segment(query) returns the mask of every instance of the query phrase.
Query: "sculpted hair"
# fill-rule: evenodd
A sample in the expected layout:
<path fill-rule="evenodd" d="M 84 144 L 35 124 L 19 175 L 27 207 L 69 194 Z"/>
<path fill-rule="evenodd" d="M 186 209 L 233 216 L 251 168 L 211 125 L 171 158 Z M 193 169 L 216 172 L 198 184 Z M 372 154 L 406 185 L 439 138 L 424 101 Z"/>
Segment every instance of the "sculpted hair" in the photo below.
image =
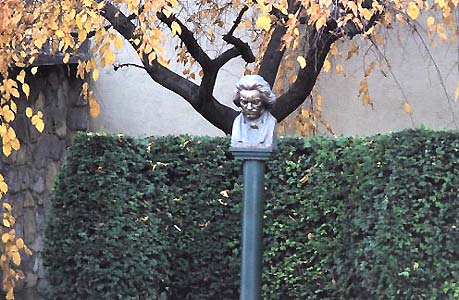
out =
<path fill-rule="evenodd" d="M 264 78 L 259 75 L 246 75 L 239 80 L 236 84 L 235 98 L 234 98 L 233 102 L 236 106 L 240 107 L 240 92 L 243 90 L 258 90 L 262 97 L 261 97 L 264 103 L 266 108 L 269 109 L 275 104 L 276 100 L 276 96 L 272 91 L 270 86 L 268 82 L 264 80 Z"/>

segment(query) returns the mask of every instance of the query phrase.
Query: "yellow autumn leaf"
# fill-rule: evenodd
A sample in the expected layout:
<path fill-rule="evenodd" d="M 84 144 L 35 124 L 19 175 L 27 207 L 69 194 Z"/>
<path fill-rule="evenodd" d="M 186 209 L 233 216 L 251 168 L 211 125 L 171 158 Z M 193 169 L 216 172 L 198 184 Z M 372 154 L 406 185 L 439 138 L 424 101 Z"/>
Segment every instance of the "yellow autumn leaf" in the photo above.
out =
<path fill-rule="evenodd" d="M 371 102 L 371 98 L 368 93 L 366 93 L 362 95 L 362 103 L 365 104 L 370 104 Z"/>
<path fill-rule="evenodd" d="M 327 59 L 325 59 L 323 66 L 323 68 L 325 72 L 329 72 L 331 68 L 331 64 L 329 60 Z"/>
<path fill-rule="evenodd" d="M 350 8 L 355 16 L 358 15 L 358 8 L 356 4 L 357 3 L 355 3 L 352 1 L 348 1 L 347 3 L 347 7 Z"/>
<path fill-rule="evenodd" d="M 427 22 L 427 25 L 429 28 L 434 24 L 435 20 L 433 16 L 429 16 L 427 19 L 426 24 Z"/>
<path fill-rule="evenodd" d="M 33 117 L 32 115 L 31 122 L 33 125 L 36 125 L 38 121 L 40 118 L 39 119 L 38 115 L 34 115 Z"/>
<path fill-rule="evenodd" d="M 15 265 L 16 264 L 18 266 L 19 266 L 21 262 L 21 258 L 19 253 L 17 252 L 13 252 L 12 257 L 12 259 Z"/>
<path fill-rule="evenodd" d="M 18 74 L 16 78 L 19 82 L 24 83 L 25 77 L 25 71 L 23 70 L 21 70 L 19 74 Z"/>
<path fill-rule="evenodd" d="M 9 220 L 7 219 L 3 219 L 3 225 L 8 228 L 11 227 L 11 224 Z"/>
<path fill-rule="evenodd" d="M 2 241 L 3 243 L 7 243 L 10 238 L 10 237 L 9 233 L 4 233 L 2 236 Z"/>
<path fill-rule="evenodd" d="M 173 11 L 171 7 L 167 6 L 164 6 L 162 10 L 162 13 L 168 18 L 172 15 Z"/>
<path fill-rule="evenodd" d="M 454 99 L 456 102 L 459 98 L 459 82 L 455 90 Z"/>
<path fill-rule="evenodd" d="M 414 20 L 415 19 L 419 16 L 420 11 L 419 8 L 415 2 L 410 2 L 407 7 L 406 11 L 409 17 Z"/>
<path fill-rule="evenodd" d="M 15 118 L 15 117 L 14 113 L 10 110 L 8 106 L 4 106 L 3 109 L 3 116 L 4 120 L 8 123 L 14 120 Z M 7 107 L 7 109 L 4 108 Z"/>
<path fill-rule="evenodd" d="M 96 100 L 94 99 L 90 99 L 89 104 L 90 112 L 90 116 L 93 118 L 97 118 L 99 116 L 100 112 L 100 106 Z"/>
<path fill-rule="evenodd" d="M 13 87 L 10 91 L 13 96 L 17 98 L 19 98 L 20 95 L 18 90 L 17 89 Z"/>
<path fill-rule="evenodd" d="M 17 138 L 13 140 L 12 140 L 10 144 L 12 148 L 12 149 L 16 150 L 16 151 L 20 149 L 20 143 L 18 139 Z"/>
<path fill-rule="evenodd" d="M 64 32 L 60 29 L 58 29 L 55 33 L 55 35 L 59 38 L 63 38 L 65 36 Z"/>
<path fill-rule="evenodd" d="M 34 45 L 38 48 L 42 48 L 43 45 L 45 41 L 41 39 L 35 39 L 33 42 Z"/>
<path fill-rule="evenodd" d="M 43 132 L 45 126 L 44 125 L 44 124 L 43 120 L 39 119 L 38 119 L 37 123 L 35 125 L 36 129 L 41 133 Z"/>
<path fill-rule="evenodd" d="M 169 65 L 169 61 L 167 61 L 160 56 L 158 56 L 157 59 L 158 63 L 164 67 L 166 67 L 166 69 Z"/>
<path fill-rule="evenodd" d="M 330 48 L 330 52 L 329 53 L 333 56 L 335 56 L 339 54 L 339 51 L 336 45 L 334 44 L 336 43 L 333 43 Z"/>
<path fill-rule="evenodd" d="M 173 21 L 171 25 L 172 36 L 173 35 L 174 37 L 177 33 L 179 36 L 182 32 L 182 29 L 179 24 L 175 21 Z"/>
<path fill-rule="evenodd" d="M 8 136 L 10 139 L 11 140 L 15 139 L 16 138 L 16 134 L 15 130 L 11 127 L 9 127 L 8 130 Z"/>
<path fill-rule="evenodd" d="M 120 49 L 123 48 L 123 42 L 122 38 L 118 37 L 120 36 L 115 36 L 114 40 L 114 44 L 116 49 Z"/>
<path fill-rule="evenodd" d="M 3 144 L 2 149 L 5 156 L 8 157 L 11 153 L 12 152 L 12 148 L 11 148 L 10 144 Z"/>
<path fill-rule="evenodd" d="M 6 295 L 6 300 L 14 300 L 14 289 L 12 288 L 10 289 L 9 289 Z"/>
<path fill-rule="evenodd" d="M 259 16 L 256 22 L 256 25 L 257 27 L 266 31 L 270 31 L 269 30 L 271 27 L 271 21 L 270 17 L 266 14 L 262 14 L 264 15 Z"/>
<path fill-rule="evenodd" d="M 111 65 L 115 62 L 116 58 L 114 53 L 112 51 L 108 50 L 105 51 L 105 57 L 104 55 L 106 63 L 106 64 Z"/>
<path fill-rule="evenodd" d="M 303 176 L 300 180 L 301 183 L 303 184 L 307 182 L 309 178 L 308 177 L 306 174 L 305 176 Z"/>
<path fill-rule="evenodd" d="M 364 77 L 368 77 L 369 76 L 376 65 L 376 62 L 374 61 L 372 62 L 371 62 L 369 66 L 365 69 L 364 73 Z"/>
<path fill-rule="evenodd" d="M 70 58 L 70 54 L 68 53 L 66 53 L 63 59 L 63 63 L 66 64 L 69 62 Z"/>
<path fill-rule="evenodd" d="M 326 25 L 326 17 L 324 16 L 322 16 L 317 20 L 315 25 L 317 30 L 321 30 L 319 29 L 323 27 Z"/>
<path fill-rule="evenodd" d="M 375 37 L 375 40 L 378 45 L 382 45 L 384 42 L 384 36 L 381 34 L 375 34 L 374 39 Z"/>
<path fill-rule="evenodd" d="M 20 238 L 16 240 L 16 245 L 19 249 L 23 249 L 25 245 L 23 240 L 24 239 Z"/>
<path fill-rule="evenodd" d="M 27 83 L 23 83 L 22 86 L 22 90 L 26 96 L 28 98 L 30 94 L 30 87 Z"/>
<path fill-rule="evenodd" d="M 404 104 L 404 111 L 407 113 L 411 113 L 412 109 L 410 104 L 406 102 Z"/>
<path fill-rule="evenodd" d="M 17 82 L 11 79 L 7 79 L 5 85 L 7 90 L 9 90 L 13 88 L 17 88 L 18 84 L 17 86 Z"/>
<path fill-rule="evenodd" d="M 340 74 L 344 75 L 345 74 L 344 67 L 342 65 L 338 64 L 335 68 L 337 73 Z"/>
<path fill-rule="evenodd" d="M 32 109 L 29 107 L 27 107 L 25 111 L 26 116 L 29 118 L 31 118 L 33 113 Z"/>
<path fill-rule="evenodd" d="M 364 8 L 362 11 L 362 13 L 365 19 L 368 21 L 371 19 L 372 15 L 371 11 L 368 9 Z"/>
<path fill-rule="evenodd" d="M 359 49 L 359 45 L 358 45 L 354 43 L 350 46 L 350 48 L 347 54 L 347 60 L 349 60 L 354 54 L 358 53 Z"/>
<path fill-rule="evenodd" d="M 228 194 L 229 190 L 223 190 L 225 191 L 221 191 L 220 194 L 221 195 L 224 197 L 228 198 L 229 196 L 229 192 Z"/>
<path fill-rule="evenodd" d="M 99 73 L 98 69 L 94 69 L 93 73 L 92 74 L 93 80 L 96 81 L 97 81 L 98 77 L 99 77 Z"/>
<path fill-rule="evenodd" d="M 306 66 L 306 61 L 304 57 L 302 56 L 298 56 L 297 59 L 298 63 L 299 63 L 301 68 L 304 69 Z"/>
<path fill-rule="evenodd" d="M 2 205 L 2 207 L 8 211 L 9 212 L 11 212 L 12 209 L 11 204 L 4 202 Z M 2 191 L 2 192 L 6 193 L 7 192 L 7 188 L 6 191 Z M 1 187 L 0 189 L 1 190 Z"/>
<path fill-rule="evenodd" d="M 38 67 L 32 67 L 31 70 L 32 75 L 35 75 L 37 73 L 38 69 Z"/>

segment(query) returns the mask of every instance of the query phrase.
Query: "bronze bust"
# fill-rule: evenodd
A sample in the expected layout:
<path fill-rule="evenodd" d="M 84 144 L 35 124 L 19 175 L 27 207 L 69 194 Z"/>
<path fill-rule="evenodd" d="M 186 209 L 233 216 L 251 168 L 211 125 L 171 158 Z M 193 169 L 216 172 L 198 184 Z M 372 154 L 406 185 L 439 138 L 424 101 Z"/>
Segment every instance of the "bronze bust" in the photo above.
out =
<path fill-rule="evenodd" d="M 276 101 L 276 97 L 271 90 L 269 83 L 264 80 L 260 75 L 246 75 L 239 80 L 236 85 L 236 90 L 235 97 L 233 101 L 238 107 L 241 107 L 242 111 L 234 120 L 232 130 L 231 147 L 238 148 L 271 148 L 275 146 L 275 136 L 274 136 L 277 120 L 271 115 L 270 110 Z"/>

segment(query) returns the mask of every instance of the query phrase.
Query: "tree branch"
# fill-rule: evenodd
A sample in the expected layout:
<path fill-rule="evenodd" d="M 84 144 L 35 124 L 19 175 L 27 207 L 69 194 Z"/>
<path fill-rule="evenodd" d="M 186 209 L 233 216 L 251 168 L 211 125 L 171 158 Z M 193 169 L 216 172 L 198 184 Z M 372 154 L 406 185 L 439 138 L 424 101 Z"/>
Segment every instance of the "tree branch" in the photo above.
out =
<path fill-rule="evenodd" d="M 259 75 L 263 77 L 272 87 L 276 79 L 280 64 L 284 55 L 285 51 L 284 49 L 281 49 L 282 38 L 286 32 L 286 27 L 280 24 L 277 24 L 272 34 L 269 42 L 260 65 L 259 71 Z"/>
<path fill-rule="evenodd" d="M 233 119 L 239 114 L 235 110 L 220 103 L 212 96 L 212 92 L 202 93 L 206 86 L 212 85 L 212 89 L 206 89 L 211 92 L 215 83 L 216 73 L 215 69 L 210 62 L 208 68 L 211 72 L 208 71 L 204 73 L 203 83 L 199 86 L 191 81 L 184 78 L 161 65 L 155 60 L 150 64 L 147 57 L 143 57 L 142 60 L 143 67 L 139 65 L 125 64 L 118 66 L 118 68 L 124 66 L 133 66 L 143 68 L 154 81 L 182 97 L 199 113 L 212 124 L 227 134 L 231 133 Z M 102 13 L 107 20 L 126 40 L 130 41 L 134 49 L 138 49 L 139 46 L 132 43 L 134 36 L 135 26 L 126 16 L 110 3 L 107 2 Z M 191 32 L 185 33 L 187 37 L 192 36 Z M 183 35 L 185 27 L 181 25 Z M 202 51 L 200 47 L 194 50 Z"/>
<path fill-rule="evenodd" d="M 106 2 L 104 7 L 101 12 L 101 15 L 112 25 L 114 29 L 118 31 L 126 40 L 131 41 L 134 37 L 135 25 L 130 21 L 128 17 L 123 14 L 117 7 L 110 3 Z M 139 47 L 131 43 L 134 48 L 136 49 Z M 100 0 L 98 0 L 98 2 L 103 2 Z"/>
<path fill-rule="evenodd" d="M 304 102 L 306 98 L 311 92 L 316 82 L 318 76 L 325 60 L 332 44 L 339 38 L 337 36 L 327 31 L 318 32 L 314 29 L 312 29 L 309 39 L 309 48 L 306 55 L 306 67 L 298 72 L 297 78 L 286 93 L 278 97 L 275 105 L 272 110 L 273 114 L 279 122 L 285 118 Z"/>
<path fill-rule="evenodd" d="M 198 43 L 194 37 L 192 32 L 177 18 L 173 15 L 167 17 L 163 12 L 158 12 L 157 15 L 159 20 L 166 24 L 170 28 L 172 27 L 172 23 L 175 22 L 179 25 L 181 29 L 181 33 L 178 35 L 181 40 L 187 48 L 187 50 L 194 59 L 200 64 L 203 69 L 210 68 L 211 60 Z"/>
<path fill-rule="evenodd" d="M 255 57 L 249 44 L 242 41 L 241 39 L 234 37 L 234 32 L 237 28 L 242 20 L 243 14 L 248 10 L 248 6 L 244 6 L 238 15 L 231 28 L 228 33 L 223 36 L 223 40 L 229 44 L 233 45 L 234 47 L 226 51 L 214 60 L 215 65 L 219 68 L 225 64 L 231 59 L 241 55 L 246 63 L 251 63 L 255 62 Z"/>
<path fill-rule="evenodd" d="M 231 49 L 233 49 L 237 50 L 239 55 L 241 55 L 245 62 L 247 63 L 251 63 L 255 62 L 255 57 L 249 44 L 244 42 L 240 39 L 233 36 L 225 35 L 223 38 L 223 40 L 230 44 L 231 44 L 235 47 Z M 216 60 L 220 60 L 219 56 Z M 221 59 L 221 63 L 225 60 Z M 223 64 L 227 62 L 226 60 Z"/>
<path fill-rule="evenodd" d="M 219 68 L 220 68 L 232 59 L 237 57 L 241 55 L 241 51 L 237 48 L 235 47 L 233 47 L 227 50 L 214 60 L 215 66 Z"/>
<path fill-rule="evenodd" d="M 244 6 L 241 10 L 236 19 L 233 23 L 233 25 L 231 29 L 230 30 L 227 35 L 232 36 L 233 36 L 234 32 L 237 28 L 241 22 L 244 14 L 249 8 L 247 5 L 244 5 Z"/>

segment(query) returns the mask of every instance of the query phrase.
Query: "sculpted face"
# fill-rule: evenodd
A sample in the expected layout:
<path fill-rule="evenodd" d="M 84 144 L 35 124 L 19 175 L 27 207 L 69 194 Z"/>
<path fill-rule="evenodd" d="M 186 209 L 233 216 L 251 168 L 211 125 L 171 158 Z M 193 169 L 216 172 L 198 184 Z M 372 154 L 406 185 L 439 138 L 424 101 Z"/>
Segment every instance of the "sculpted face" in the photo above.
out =
<path fill-rule="evenodd" d="M 240 93 L 240 103 L 242 110 L 243 115 L 250 120 L 254 120 L 260 117 L 264 110 L 264 104 L 261 98 L 261 94 L 256 90 L 241 90 Z"/>

